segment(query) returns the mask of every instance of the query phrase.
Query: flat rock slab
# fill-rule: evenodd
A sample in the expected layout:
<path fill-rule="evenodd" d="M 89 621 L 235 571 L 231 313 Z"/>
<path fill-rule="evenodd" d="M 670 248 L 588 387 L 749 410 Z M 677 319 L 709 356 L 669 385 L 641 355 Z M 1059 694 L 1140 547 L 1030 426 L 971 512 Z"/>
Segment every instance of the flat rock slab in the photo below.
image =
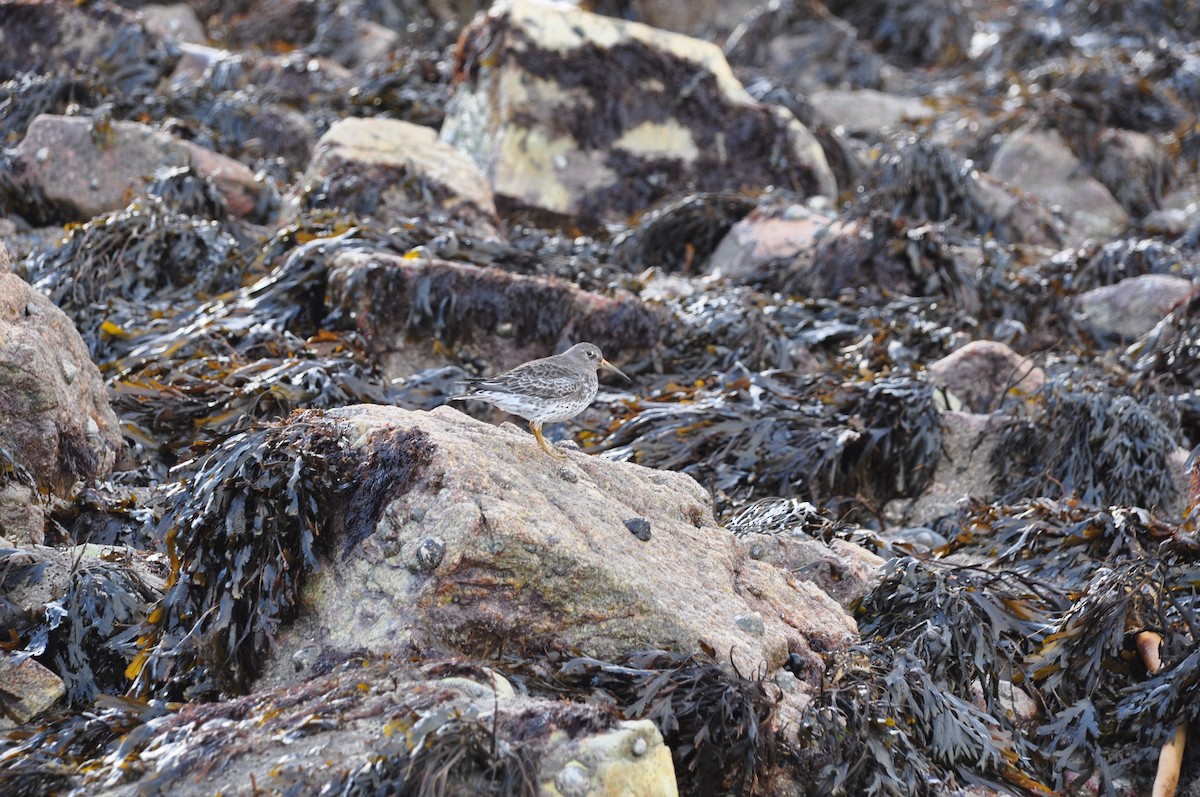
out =
<path fill-rule="evenodd" d="M 817 139 L 784 108 L 758 103 L 743 89 L 717 45 L 642 25 L 530 0 L 496 5 L 463 32 L 457 57 L 455 94 L 441 136 L 473 157 L 490 180 L 495 194 L 520 206 L 589 221 L 623 221 L 665 196 L 691 191 L 753 190 L 775 185 L 806 194 L 835 195 L 836 184 Z"/>
<path fill-rule="evenodd" d="M 448 407 L 427 413 L 364 405 L 326 413 L 358 447 L 376 430 L 420 428 L 433 444 L 432 460 L 413 489 L 387 507 L 372 536 L 308 581 L 298 621 L 281 635 L 267 673 L 274 678 L 305 677 L 302 664 L 357 649 L 425 654 L 441 651 L 465 654 L 477 661 L 496 655 L 535 655 L 548 650 L 564 650 L 609 659 L 638 650 L 711 651 L 719 662 L 733 661 L 742 673 L 777 670 L 792 652 L 800 656 L 813 674 L 823 671 L 819 652 L 839 648 L 857 637 L 852 618 L 825 592 L 771 565 L 751 559 L 742 543 L 715 523 L 708 494 L 690 477 L 575 452 L 560 462 L 541 452 L 529 433 L 484 424 Z"/>
<path fill-rule="evenodd" d="M 388 225 L 409 217 L 441 212 L 465 223 L 475 234 L 496 238 L 496 210 L 489 184 L 474 162 L 461 151 L 439 140 L 433 129 L 401 121 L 380 118 L 352 119 L 337 121 L 319 141 L 302 183 L 304 194 L 302 202 L 307 207 L 334 207 L 361 215 L 372 215 Z"/>
<path fill-rule="evenodd" d="M 115 121 L 98 130 L 91 119 L 43 114 L 34 119 L 21 143 L 14 151 L 15 169 L 22 180 L 37 188 L 56 206 L 71 211 L 80 219 L 89 219 L 102 213 L 123 208 L 136 196 L 142 194 L 158 168 L 190 165 L 196 172 L 210 178 L 225 200 L 228 210 L 235 216 L 249 216 L 257 208 L 259 187 L 250 169 L 239 162 L 197 145 L 135 122 Z"/>

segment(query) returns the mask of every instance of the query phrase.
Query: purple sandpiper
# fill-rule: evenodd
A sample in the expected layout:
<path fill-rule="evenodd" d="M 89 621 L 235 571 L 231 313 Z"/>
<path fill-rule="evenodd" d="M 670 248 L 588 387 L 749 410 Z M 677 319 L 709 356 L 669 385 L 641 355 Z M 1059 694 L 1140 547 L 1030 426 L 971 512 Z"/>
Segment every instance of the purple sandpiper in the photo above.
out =
<path fill-rule="evenodd" d="M 561 354 L 530 361 L 495 377 L 466 380 L 468 392 L 448 397 L 447 401 L 467 399 L 487 402 L 506 412 L 526 419 L 541 448 L 553 457 L 560 459 L 567 455 L 548 445 L 541 431 L 543 424 L 566 421 L 582 412 L 594 399 L 598 386 L 597 372 L 600 367 L 610 370 L 630 381 L 629 377 L 606 360 L 598 347 L 590 343 L 578 343 Z"/>

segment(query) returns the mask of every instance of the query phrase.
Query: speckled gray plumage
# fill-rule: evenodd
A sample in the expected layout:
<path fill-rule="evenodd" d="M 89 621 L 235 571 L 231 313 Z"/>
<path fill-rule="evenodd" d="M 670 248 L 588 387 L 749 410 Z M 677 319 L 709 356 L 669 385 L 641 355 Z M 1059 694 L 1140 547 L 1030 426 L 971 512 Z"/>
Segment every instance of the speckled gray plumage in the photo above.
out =
<path fill-rule="evenodd" d="M 598 388 L 597 369 L 604 367 L 629 378 L 605 360 L 598 347 L 589 343 L 578 343 L 562 354 L 530 361 L 495 377 L 467 380 L 467 392 L 452 396 L 446 400 L 470 399 L 484 401 L 504 411 L 529 420 L 540 445 L 549 452 L 540 432 L 541 424 L 566 421 L 582 412 L 594 399 Z"/>

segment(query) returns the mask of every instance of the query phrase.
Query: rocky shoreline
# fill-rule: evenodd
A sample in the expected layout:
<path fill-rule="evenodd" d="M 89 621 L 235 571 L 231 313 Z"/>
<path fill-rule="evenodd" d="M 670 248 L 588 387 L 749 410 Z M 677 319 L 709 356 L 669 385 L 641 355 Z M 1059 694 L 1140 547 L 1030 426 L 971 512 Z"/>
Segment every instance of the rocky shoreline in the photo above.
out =
<path fill-rule="evenodd" d="M 1195 447 L 1200 444 L 1200 293 L 1200 6 L 1144 2 L 964 4 L 924 1 L 450 4 L 249 0 L 176 4 L 0 0 L 0 706 L 0 793 L 19 795 L 247 794 L 794 795 L 1192 794 L 1197 788 L 1198 628 Z M 567 455 L 561 462 L 483 404 L 443 406 L 465 377 L 492 374 L 589 340 L 634 381 L 605 383 L 590 409 L 545 431 Z"/>

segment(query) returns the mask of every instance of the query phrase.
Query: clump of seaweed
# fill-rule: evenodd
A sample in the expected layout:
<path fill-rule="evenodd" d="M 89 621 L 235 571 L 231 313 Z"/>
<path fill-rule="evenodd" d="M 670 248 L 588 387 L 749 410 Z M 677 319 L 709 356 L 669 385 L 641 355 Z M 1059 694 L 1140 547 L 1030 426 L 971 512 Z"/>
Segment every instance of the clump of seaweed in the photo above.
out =
<path fill-rule="evenodd" d="M 1088 256 L 1072 277 L 1072 290 L 1079 291 L 1114 284 L 1126 278 L 1150 274 L 1165 274 L 1190 278 L 1200 277 L 1200 264 L 1174 246 L 1155 238 L 1117 240 L 1106 244 Z"/>
<path fill-rule="evenodd" d="M 945 0 L 888 0 L 881 4 L 851 0 L 831 0 L 824 4 L 834 13 L 846 19 L 869 39 L 876 49 L 900 63 L 911 66 L 940 64 L 947 65 L 965 60 L 975 27 L 970 8 Z"/>
<path fill-rule="evenodd" d="M 125 671 L 136 652 L 133 643 L 133 634 L 149 614 L 149 609 L 161 596 L 157 585 L 150 584 L 129 566 L 118 562 L 102 562 L 79 568 L 72 573 L 66 593 L 47 608 L 45 621 L 33 633 L 32 645 L 41 645 L 41 635 L 47 635 L 44 655 L 49 665 L 66 683 L 68 700 L 75 706 L 90 706 L 97 694 L 122 694 L 128 684 Z"/>
<path fill-rule="evenodd" d="M 161 199 L 163 208 L 172 213 L 223 222 L 227 217 L 227 208 L 225 200 L 211 179 L 196 172 L 192 166 L 163 167 L 156 171 L 147 188 L 147 194 Z"/>
<path fill-rule="evenodd" d="M 1027 497 L 1076 497 L 1091 505 L 1139 506 L 1170 513 L 1178 491 L 1167 464 L 1168 454 L 1178 446 L 1178 431 L 1149 406 L 1128 395 L 1119 394 L 1099 382 L 1077 382 L 1060 378 L 1048 381 L 1037 396 L 1041 411 L 1032 418 L 1010 418 L 993 456 L 996 486 L 1005 502 Z"/>
<path fill-rule="evenodd" d="M 64 793 L 72 787 L 79 772 L 87 766 L 103 758 L 123 738 L 133 741 L 147 724 L 167 713 L 165 706 L 157 701 L 142 703 L 128 699 L 120 699 L 86 712 L 69 714 L 58 718 L 33 731 L 20 730 L 0 738 L 0 791 L 6 794 L 36 796 Z"/>
<path fill-rule="evenodd" d="M 122 417 L 127 437 L 166 462 L 173 462 L 178 453 L 198 441 L 220 438 L 252 426 L 256 422 L 282 419 L 296 409 L 327 409 L 361 403 L 392 404 L 397 391 L 388 386 L 357 352 L 320 355 L 314 348 L 323 342 L 340 349 L 340 341 L 334 334 L 310 344 L 285 333 L 279 336 L 271 356 L 255 358 L 211 353 L 181 361 L 175 359 L 159 360 L 111 379 L 112 404 Z"/>
<path fill-rule="evenodd" d="M 537 762 L 526 746 L 497 741 L 496 729 L 492 724 L 475 717 L 457 718 L 446 716 L 444 712 L 434 712 L 414 723 L 412 735 L 399 735 L 385 742 L 367 764 L 335 777 L 325 786 L 328 793 L 357 797 L 375 797 L 379 795 L 410 795 L 416 796 L 445 794 L 450 783 L 466 793 L 489 797 L 535 797 L 541 793 L 537 784 Z"/>
<path fill-rule="evenodd" d="M 104 90 L 95 79 L 78 72 L 43 74 L 28 72 L 0 84 L 0 143 L 8 146 L 15 145 L 25 134 L 31 122 L 39 115 L 62 113 L 72 102 L 88 108 L 101 104 Z"/>
<path fill-rule="evenodd" d="M 807 709 L 798 738 L 797 764 L 814 775 L 810 793 L 934 797 L 968 785 L 981 785 L 1003 792 L 1006 784 L 1036 790 L 1038 784 L 1019 769 L 1019 754 L 1012 748 L 1001 722 L 968 698 L 955 693 L 926 669 L 926 664 L 918 655 L 899 647 L 872 644 L 831 658 L 824 687 Z"/>
<path fill-rule="evenodd" d="M 922 139 L 905 141 L 896 149 L 882 156 L 864 180 L 866 191 L 857 205 L 857 214 L 872 211 L 884 213 L 893 219 L 905 219 L 915 222 L 951 222 L 966 230 L 981 235 L 993 234 L 1001 241 L 1021 241 L 1022 231 L 1009 228 L 996 214 L 996 203 L 988 198 L 980 184 L 973 164 L 964 160 L 945 146 Z"/>
<path fill-rule="evenodd" d="M 1145 337 L 1128 350 L 1125 357 L 1143 382 L 1158 377 L 1167 377 L 1178 386 L 1186 388 L 1200 388 L 1200 324 L 1196 321 L 1200 307 L 1200 293 L 1194 293 L 1182 302 Z"/>
<path fill-rule="evenodd" d="M 1025 647 L 1043 636 L 1054 611 L 1068 606 L 1065 596 L 1040 582 L 1016 572 L 902 557 L 887 562 L 878 585 L 858 605 L 861 636 L 906 649 L 918 657 L 933 680 L 961 696 L 968 696 L 978 682 L 990 713 L 1001 714 L 1001 680 L 1016 680 L 1023 670 Z"/>
<path fill-rule="evenodd" d="M 1117 777 L 1139 777 L 1175 727 L 1196 717 L 1194 695 L 1200 672 L 1195 640 L 1196 546 L 1193 537 L 1172 538 L 1174 529 L 1143 510 L 1124 507 L 1100 512 L 1079 504 L 1042 499 L 1009 506 L 972 503 L 954 522 L 958 529 L 943 553 L 979 564 L 897 558 L 886 564 L 881 581 L 856 607 L 864 645 L 827 657 L 825 688 L 807 709 L 799 740 L 799 764 L 820 775 L 814 793 L 931 794 L 971 784 L 997 789 L 1049 794 L 1098 774 L 1101 793 L 1113 794 Z M 1013 701 L 1019 690 L 1032 699 L 1031 708 L 1018 712 Z"/>
<path fill-rule="evenodd" d="M 603 442 L 616 456 L 654 467 L 683 470 L 711 489 L 722 512 L 730 503 L 777 495 L 790 495 L 824 505 L 875 513 L 891 498 L 917 495 L 928 485 L 940 453 L 941 429 L 931 385 L 903 374 L 862 382 L 836 382 L 780 373 L 745 373 L 711 390 L 679 391 L 672 401 L 645 402 Z"/>
<path fill-rule="evenodd" d="M 42 290 L 77 323 L 94 359 L 104 360 L 110 338 L 128 335 L 121 322 L 146 315 L 146 303 L 169 306 L 173 297 L 194 294 L 214 294 L 237 287 L 245 267 L 241 243 L 217 222 L 204 221 L 172 212 L 160 198 L 138 198 L 125 209 L 103 215 L 71 230 L 60 245 L 33 255 L 29 265 L 30 276 Z"/>
<path fill-rule="evenodd" d="M 345 551 L 370 534 L 385 504 L 411 488 L 432 454 L 427 437 L 416 429 L 376 433 L 361 452 L 351 448 L 340 426 L 316 410 L 297 412 L 284 421 L 237 434 L 213 446 L 192 465 L 191 475 L 176 487 L 174 501 L 160 524 L 173 563 L 165 594 L 143 629 L 138 657 L 129 668 L 136 692 L 200 698 L 243 692 L 264 662 L 276 630 L 295 616 L 300 590 L 306 574 L 318 568 L 319 557 L 332 555 L 339 543 Z"/>

